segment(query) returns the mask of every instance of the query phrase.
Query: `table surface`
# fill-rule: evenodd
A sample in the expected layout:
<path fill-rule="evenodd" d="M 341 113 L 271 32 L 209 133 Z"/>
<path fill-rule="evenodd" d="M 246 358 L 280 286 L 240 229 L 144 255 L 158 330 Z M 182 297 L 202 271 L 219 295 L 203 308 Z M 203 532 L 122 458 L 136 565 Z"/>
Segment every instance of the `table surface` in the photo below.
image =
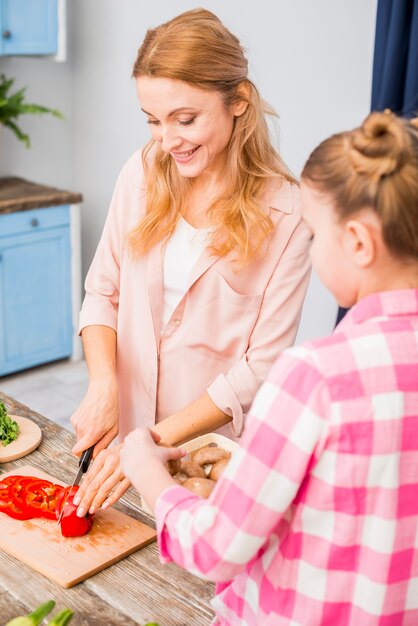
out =
<path fill-rule="evenodd" d="M 156 622 L 161 626 L 203 626 L 210 625 L 213 615 L 209 602 L 213 594 L 213 585 L 186 572 L 173 563 L 163 565 L 159 562 L 157 542 L 154 542 L 70 589 L 64 589 L 5 553 L 0 553 L 0 624 L 4 624 L 13 617 L 25 614 L 43 602 L 54 598 L 57 610 L 67 606 L 76 612 L 69 626 L 131 626 L 148 622 Z M 30 418 L 41 427 L 43 437 L 40 446 L 33 452 L 22 459 L 2 464 L 0 468 L 4 472 L 12 470 L 18 472 L 18 467 L 29 464 L 36 466 L 60 480 L 67 482 L 75 475 L 77 461 L 70 452 L 75 440 L 74 435 L 65 429 L 0 392 L 0 402 L 4 402 L 10 413 Z M 138 494 L 132 489 L 114 506 L 132 517 L 155 527 L 152 518 L 142 511 Z"/>

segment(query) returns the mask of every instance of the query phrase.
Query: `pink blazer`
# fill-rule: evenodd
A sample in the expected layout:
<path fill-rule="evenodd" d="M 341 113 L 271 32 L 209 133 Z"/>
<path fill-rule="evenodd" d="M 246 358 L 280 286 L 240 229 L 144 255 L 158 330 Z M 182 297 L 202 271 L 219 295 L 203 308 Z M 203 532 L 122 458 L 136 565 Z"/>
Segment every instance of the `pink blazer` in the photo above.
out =
<path fill-rule="evenodd" d="M 117 369 L 120 398 L 120 437 L 124 436 L 136 426 L 152 426 L 160 420 L 181 409 L 206 391 L 221 410 L 232 416 L 232 423 L 220 431 L 235 438 L 241 434 L 245 416 L 258 389 L 279 352 L 294 342 L 310 274 L 309 249 L 309 234 L 301 221 L 298 188 L 287 182 L 278 185 L 266 195 L 266 203 L 276 227 L 266 255 L 237 273 L 230 256 L 218 259 L 204 251 L 193 268 L 186 294 L 175 309 L 166 327 L 162 330 L 163 294 L 162 264 L 164 247 L 161 243 L 137 261 L 132 260 L 125 244 L 127 233 L 137 224 L 145 209 L 145 190 L 140 150 L 127 161 L 118 178 L 103 233 L 85 283 L 86 294 L 80 316 L 80 331 L 88 325 L 105 325 L 117 331 Z"/>

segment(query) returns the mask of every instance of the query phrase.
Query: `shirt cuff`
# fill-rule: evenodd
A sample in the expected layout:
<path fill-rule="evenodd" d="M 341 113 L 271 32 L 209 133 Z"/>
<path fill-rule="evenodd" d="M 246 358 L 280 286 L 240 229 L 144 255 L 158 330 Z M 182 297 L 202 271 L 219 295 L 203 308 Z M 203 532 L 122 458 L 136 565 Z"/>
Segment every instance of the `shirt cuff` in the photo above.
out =
<path fill-rule="evenodd" d="M 225 375 L 221 374 L 216 377 L 207 387 L 207 392 L 217 407 L 226 414 L 232 417 L 231 429 L 235 437 L 240 437 L 243 430 L 244 422 L 244 415 L 242 407 L 237 396 L 231 387 Z"/>
<path fill-rule="evenodd" d="M 160 562 L 165 563 L 173 561 L 166 540 L 170 536 L 166 527 L 167 523 L 167 517 L 174 508 L 186 501 L 191 501 L 199 500 L 198 496 L 187 490 L 179 485 L 175 485 L 167 488 L 162 492 L 157 500 L 155 507 L 155 513 Z"/>
<path fill-rule="evenodd" d="M 79 316 L 79 323 L 78 334 L 80 335 L 84 327 L 95 325 L 101 325 L 109 327 L 116 331 L 117 331 L 117 312 L 110 306 L 106 308 L 103 307 L 103 303 L 98 303 L 96 307 L 94 304 L 89 304 L 88 309 L 82 309 Z"/>
<path fill-rule="evenodd" d="M 240 437 L 243 431 L 245 415 L 249 410 L 262 381 L 258 379 L 248 364 L 246 355 L 225 374 L 218 375 L 208 386 L 206 390 L 209 395 L 218 408 L 228 415 L 232 417 L 231 429 L 235 437 Z"/>

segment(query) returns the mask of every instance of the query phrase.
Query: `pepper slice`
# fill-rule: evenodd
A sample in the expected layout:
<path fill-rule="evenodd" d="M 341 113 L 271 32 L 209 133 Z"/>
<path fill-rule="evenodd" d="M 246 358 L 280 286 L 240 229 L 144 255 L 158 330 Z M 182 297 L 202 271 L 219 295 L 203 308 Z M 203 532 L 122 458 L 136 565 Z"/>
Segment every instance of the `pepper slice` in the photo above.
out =
<path fill-rule="evenodd" d="M 5 507 L 10 500 L 10 492 L 9 488 L 14 482 L 19 476 L 9 476 L 0 480 L 0 508 Z"/>
<path fill-rule="evenodd" d="M 16 504 L 11 497 L 11 491 L 17 480 L 23 477 L 13 475 L 1 479 L 0 486 L 0 511 L 5 513 L 14 519 L 25 520 L 30 519 L 31 517 L 22 505 Z"/>
<path fill-rule="evenodd" d="M 25 512 L 29 515 L 28 520 L 32 516 L 26 504 L 26 500 L 25 496 L 26 494 L 25 487 L 32 482 L 37 479 L 33 477 L 29 476 L 20 476 L 12 483 L 9 490 L 11 502 L 18 508 Z"/>
<path fill-rule="evenodd" d="M 23 489 L 24 485 L 34 480 L 34 477 L 26 476 L 17 476 L 14 482 L 10 486 L 10 497 L 13 502 L 18 506 L 23 504 Z"/>
<path fill-rule="evenodd" d="M 88 513 L 83 517 L 81 518 L 76 515 L 77 507 L 73 503 L 73 499 L 79 487 L 74 485 L 73 487 L 67 486 L 60 495 L 57 501 L 56 512 L 56 516 L 58 520 L 62 507 L 64 507 L 64 511 L 60 522 L 62 535 L 66 537 L 72 537 L 81 536 L 89 532 L 92 526 L 92 520 L 93 516 Z"/>
<path fill-rule="evenodd" d="M 22 520 L 27 520 L 32 519 L 33 516 L 28 513 L 27 511 L 23 510 L 16 506 L 13 502 L 9 502 L 7 506 L 3 511 L 4 512 L 11 517 L 15 519 Z"/>
<path fill-rule="evenodd" d="M 33 516 L 42 517 L 49 519 L 55 519 L 56 517 L 55 512 L 57 500 L 64 488 L 51 482 L 35 479 L 31 482 L 27 483 L 22 487 L 22 496 L 25 503 L 24 506 L 27 511 L 33 514 Z"/>

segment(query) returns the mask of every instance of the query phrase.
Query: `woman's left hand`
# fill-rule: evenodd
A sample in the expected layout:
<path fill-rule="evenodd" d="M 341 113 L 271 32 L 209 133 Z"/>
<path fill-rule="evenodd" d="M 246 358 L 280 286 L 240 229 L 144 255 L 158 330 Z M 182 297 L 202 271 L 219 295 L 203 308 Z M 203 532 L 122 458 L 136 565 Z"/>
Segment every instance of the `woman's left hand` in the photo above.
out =
<path fill-rule="evenodd" d="M 127 490 L 131 484 L 129 480 L 125 477 L 120 466 L 120 452 L 122 443 L 113 447 L 102 450 L 99 453 L 85 476 L 74 500 L 74 504 L 78 506 L 77 515 L 82 518 L 87 512 L 94 513 L 101 507 L 104 509 L 114 504 Z"/>

